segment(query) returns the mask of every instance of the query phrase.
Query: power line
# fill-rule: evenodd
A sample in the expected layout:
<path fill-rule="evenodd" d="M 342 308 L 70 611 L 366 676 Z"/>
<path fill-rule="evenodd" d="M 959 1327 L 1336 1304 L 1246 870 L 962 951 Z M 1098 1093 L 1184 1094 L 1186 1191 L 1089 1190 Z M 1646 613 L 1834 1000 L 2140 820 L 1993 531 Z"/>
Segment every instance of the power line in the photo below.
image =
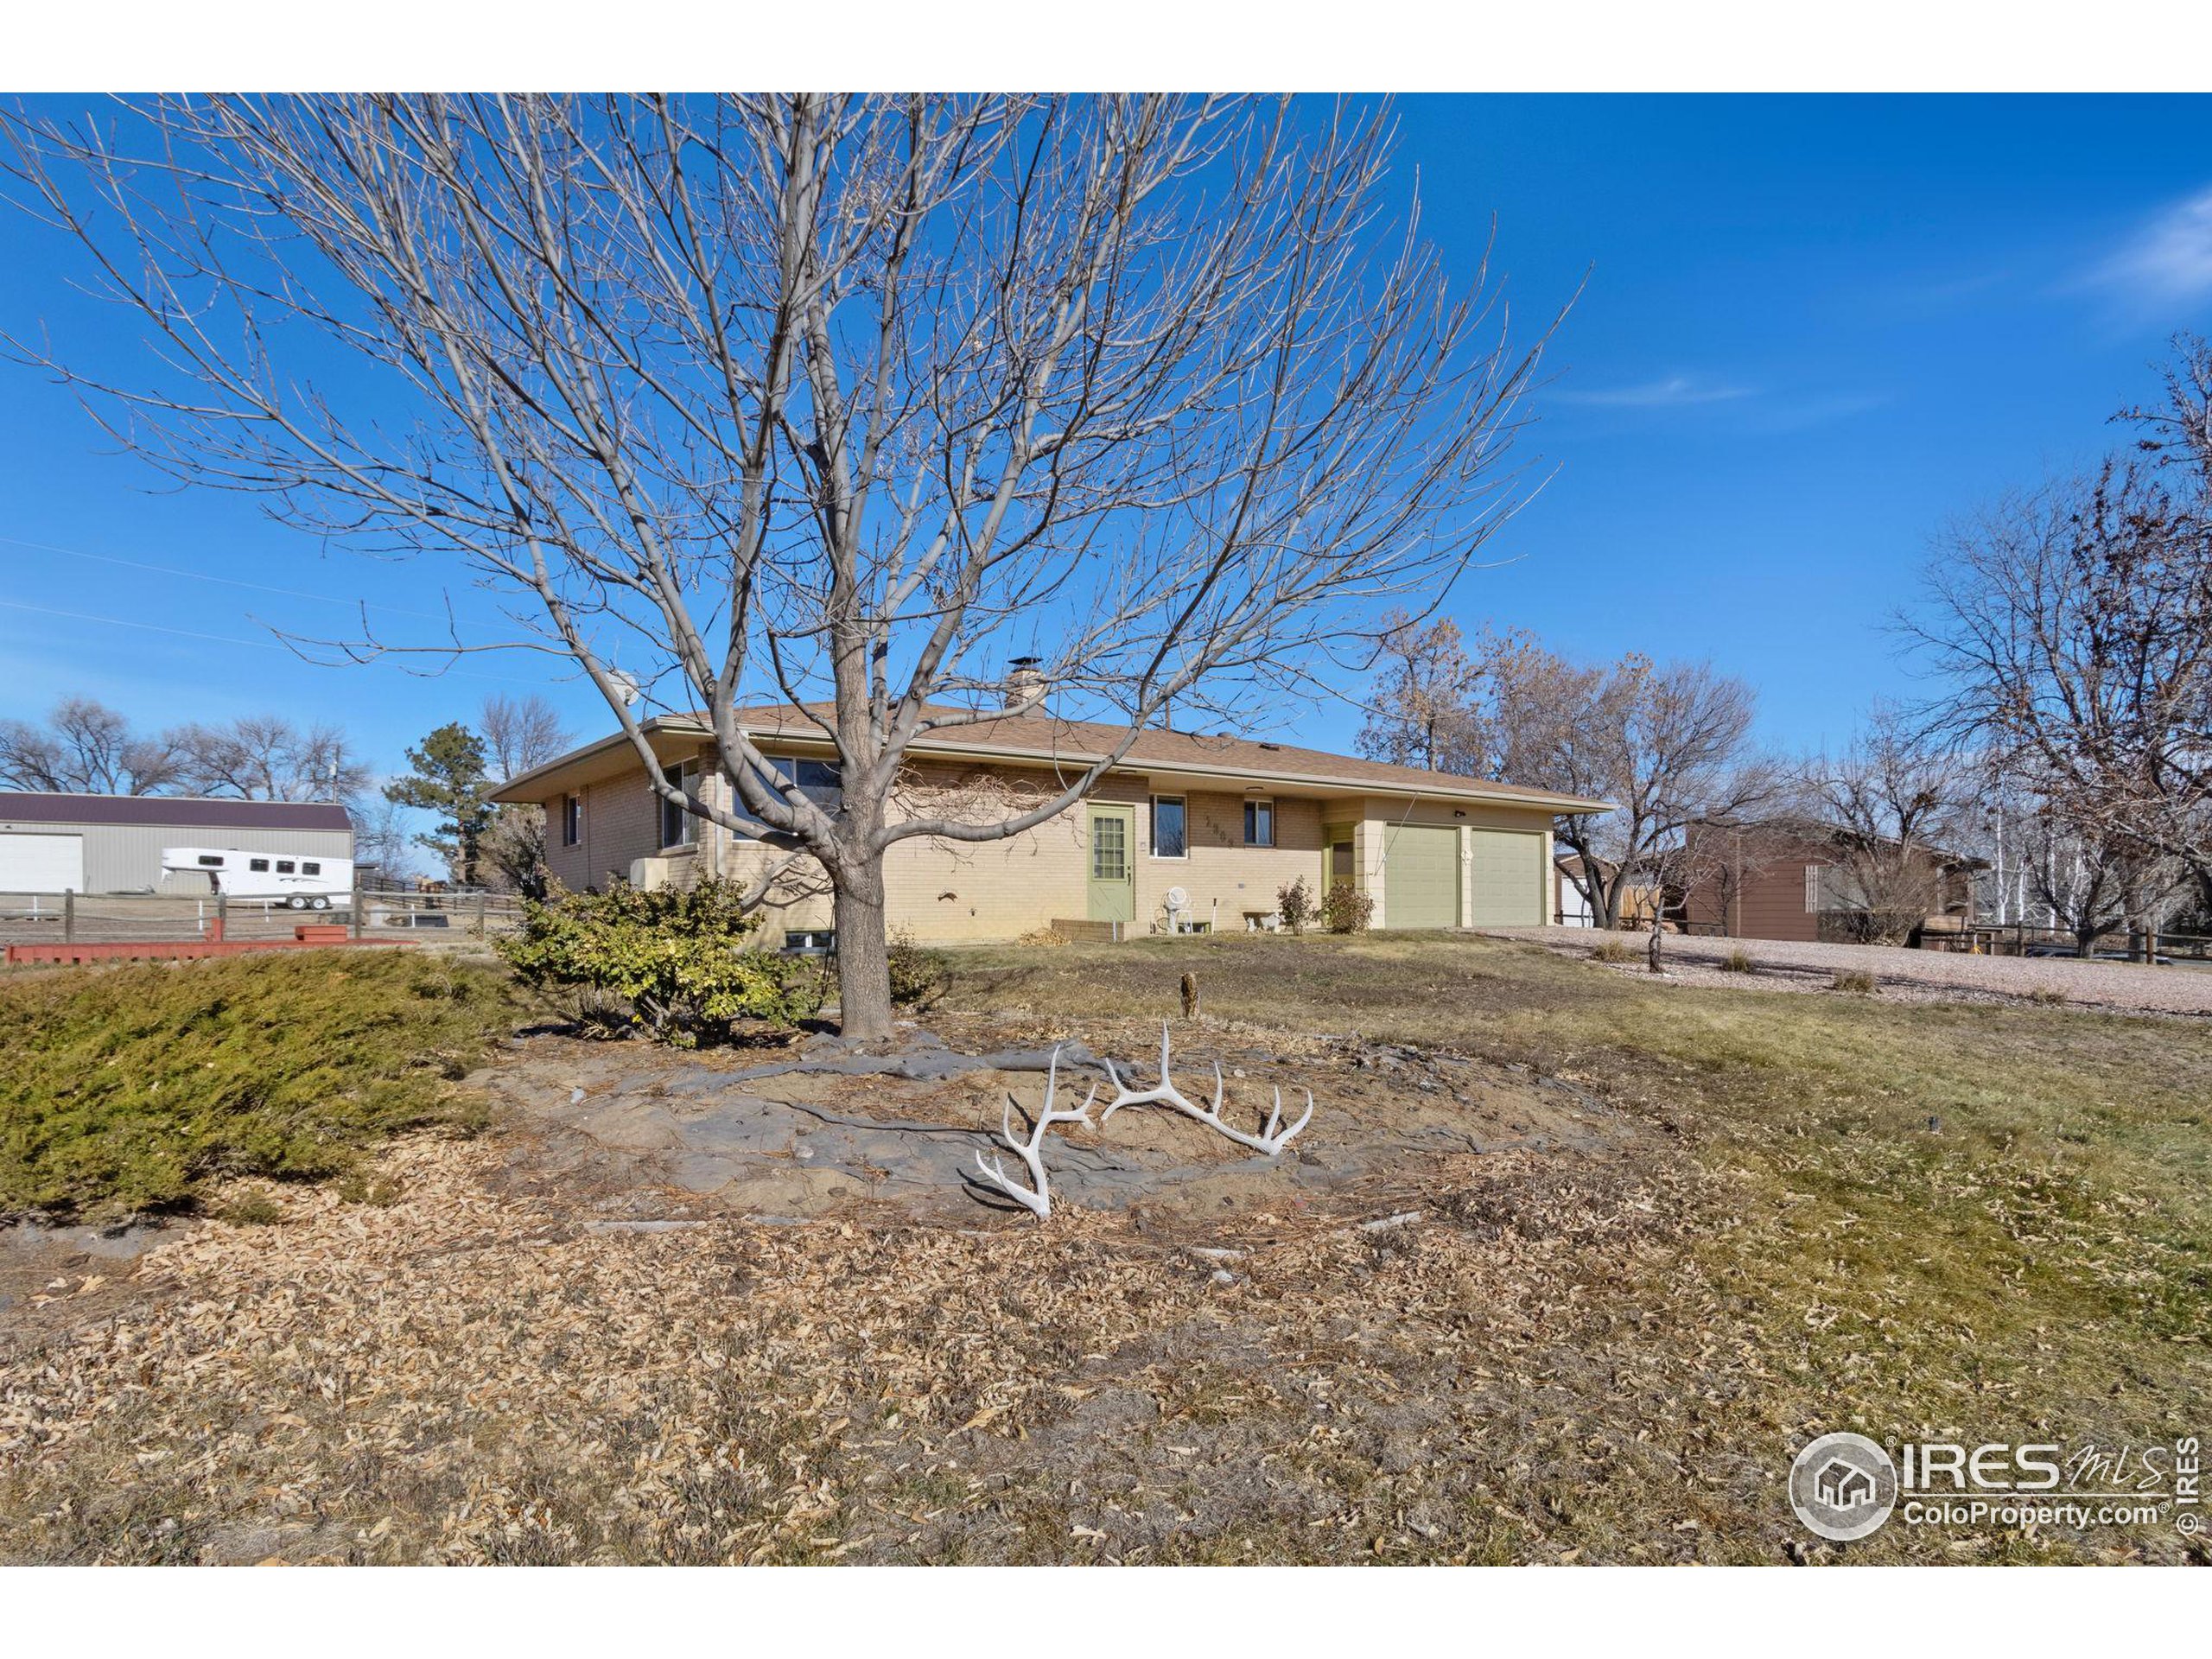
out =
<path fill-rule="evenodd" d="M 271 594 L 352 607 L 365 603 L 371 608 L 392 613 L 435 620 L 446 620 L 444 613 L 423 612 L 376 601 L 359 601 L 333 594 L 299 590 L 215 575 L 212 574 L 96 553 L 1 535 L 0 543 L 149 572 L 232 587 Z"/>
<path fill-rule="evenodd" d="M 232 645 L 279 651 L 304 663 L 311 662 L 276 641 L 242 639 L 29 604 L 22 601 L 0 600 L 1 607 L 114 627 L 132 628 Z M 450 669 L 417 677 L 466 677 L 505 683 L 541 685 L 541 681 Z M 315 666 L 335 667 L 336 664 L 309 664 Z"/>

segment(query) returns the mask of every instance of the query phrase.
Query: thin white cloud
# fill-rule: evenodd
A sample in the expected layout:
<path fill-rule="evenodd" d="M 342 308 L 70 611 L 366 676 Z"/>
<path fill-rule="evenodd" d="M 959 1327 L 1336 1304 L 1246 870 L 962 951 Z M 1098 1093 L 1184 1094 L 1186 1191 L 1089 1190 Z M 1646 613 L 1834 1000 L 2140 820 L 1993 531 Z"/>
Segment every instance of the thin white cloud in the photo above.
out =
<path fill-rule="evenodd" d="M 1689 376 L 1677 375 L 1655 381 L 1605 388 L 1556 390 L 1548 394 L 1553 401 L 1603 407 L 1651 409 L 1689 406 L 1734 400 L 1752 395 L 1749 388 L 1713 384 Z"/>
<path fill-rule="evenodd" d="M 2212 188 L 2171 207 L 2145 227 L 2122 249 L 2094 270 L 2091 279 L 2097 284 L 2117 291 L 2144 308 L 2165 308 L 2212 298 Z"/>

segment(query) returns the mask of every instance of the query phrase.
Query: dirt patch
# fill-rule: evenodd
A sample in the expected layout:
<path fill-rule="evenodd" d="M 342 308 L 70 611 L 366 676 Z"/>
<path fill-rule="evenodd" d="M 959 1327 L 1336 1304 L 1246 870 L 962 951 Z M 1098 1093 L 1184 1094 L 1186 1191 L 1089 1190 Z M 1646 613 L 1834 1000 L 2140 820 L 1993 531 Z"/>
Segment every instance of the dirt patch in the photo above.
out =
<path fill-rule="evenodd" d="M 635 1045 L 594 1045 L 546 1035 L 520 1042 L 480 1083 L 523 1121 L 556 1141 L 584 1142 L 600 1156 L 607 1179 L 634 1194 L 665 1188 L 685 1214 L 719 1211 L 772 1219 L 847 1215 L 966 1226 L 1009 1203 L 970 1179 L 977 1154 L 997 1157 L 1008 1102 L 1020 1134 L 1040 1107 L 1056 1052 L 1058 1104 L 1113 1098 L 1106 1064 L 1140 1088 L 1158 1077 L 1157 1028 L 1129 1025 L 1095 1033 L 1101 1052 L 1081 1042 L 1007 1046 L 1005 1033 L 955 1028 L 965 1048 L 918 1027 L 880 1052 L 853 1052 L 825 1040 L 742 1065 Z M 1344 1202 L 1365 1208 L 1426 1158 L 1509 1149 L 1587 1151 L 1629 1135 L 1628 1120 L 1576 1090 L 1459 1056 L 1340 1039 L 1316 1040 L 1197 1024 L 1185 1027 L 1173 1055 L 1173 1075 L 1186 1094 L 1210 1103 L 1217 1064 L 1228 1120 L 1257 1130 L 1282 1087 L 1289 1122 L 1315 1096 L 1313 1121 L 1280 1157 L 1262 1156 L 1168 1107 L 1128 1108 L 1109 1121 L 1053 1130 L 1045 1146 L 1055 1201 L 1090 1209 L 1137 1209 L 1154 1222 Z M 570 1146 L 570 1173 L 593 1155 Z"/>

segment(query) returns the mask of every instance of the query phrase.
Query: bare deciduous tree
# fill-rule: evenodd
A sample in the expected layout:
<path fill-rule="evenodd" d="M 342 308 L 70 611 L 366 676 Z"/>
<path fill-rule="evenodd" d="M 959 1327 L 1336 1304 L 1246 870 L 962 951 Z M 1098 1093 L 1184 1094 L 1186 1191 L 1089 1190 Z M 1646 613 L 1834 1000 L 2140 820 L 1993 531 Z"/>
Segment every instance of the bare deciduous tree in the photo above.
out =
<path fill-rule="evenodd" d="M 1971 829 L 1966 819 L 1974 791 L 1971 772 L 1953 745 L 1916 724 L 1894 706 L 1878 705 L 1862 732 L 1840 755 L 1819 757 L 1802 766 L 1796 781 L 1796 810 L 1830 838 L 1839 906 L 1861 919 L 1866 943 L 1900 944 L 1943 907 L 1949 888 L 1946 871 Z"/>
<path fill-rule="evenodd" d="M 178 785 L 186 770 L 177 734 L 150 734 L 134 732 L 125 716 L 92 699 L 67 696 L 57 703 L 42 727 L 16 720 L 0 721 L 0 785 L 16 790 L 52 792 L 137 795 L 165 792 Z"/>
<path fill-rule="evenodd" d="M 699 99 L 372 98 L 156 99 L 131 105 L 107 132 L 19 116 L 10 124 L 30 205 L 88 248 L 106 291 L 145 322 L 171 378 L 153 387 L 104 384 L 43 344 L 16 348 L 64 379 L 109 397 L 118 435 L 189 479 L 260 492 L 316 530 L 458 558 L 526 618 L 518 641 L 582 664 L 666 800 L 821 865 L 835 888 L 843 1022 L 855 1036 L 889 1031 L 882 863 L 899 839 L 990 842 L 1025 831 L 1080 800 L 1170 702 L 1233 721 L 1290 686 L 1395 596 L 1437 592 L 1518 499 L 1502 461 L 1535 354 L 1509 349 L 1479 268 L 1459 282 L 1407 226 L 1385 228 L 1386 116 L 1279 100 L 791 96 Z M 1015 709 L 1119 721 L 1129 735 L 1033 810 L 985 820 L 893 816 L 893 786 L 915 739 L 1000 713 L 1007 659 L 1043 659 Z M 844 787 L 834 805 L 783 791 L 743 714 L 758 697 L 807 709 L 836 746 Z M 732 795 L 693 795 L 662 780 L 641 721 L 679 707 L 703 710 Z M 347 378 L 316 380 L 299 339 L 350 360 Z M 645 688 L 632 707 L 617 659 Z"/>
<path fill-rule="evenodd" d="M 1540 652 L 1529 652 L 1511 688 L 1506 766 L 1519 782 L 1616 802 L 1613 813 L 1566 815 L 1554 830 L 1559 842 L 1578 855 L 1578 876 L 1597 926 L 1618 926 L 1625 897 L 1637 886 L 1653 888 L 1655 906 L 1703 880 L 1713 844 L 1691 835 L 1693 829 L 1719 830 L 1750 820 L 1778 798 L 1779 771 L 1751 749 L 1754 696 L 1747 684 L 1702 664 L 1656 664 L 1633 653 L 1607 669 L 1578 666 Z"/>
<path fill-rule="evenodd" d="M 173 735 L 180 757 L 178 782 L 193 794 L 255 801 L 353 801 L 368 787 L 372 772 L 339 728 L 323 723 L 302 728 L 281 715 L 244 716 L 220 726 L 191 724 Z"/>
<path fill-rule="evenodd" d="M 559 757 L 569 746 L 570 739 L 556 709 L 540 695 L 533 693 L 517 699 L 496 693 L 485 700 L 478 723 L 494 779 L 502 785 Z"/>
<path fill-rule="evenodd" d="M 2146 423 L 2148 456 L 2110 461 L 2094 474 L 2014 495 L 1945 534 L 1925 575 L 1926 603 L 1901 625 L 1948 683 L 1935 713 L 1952 732 L 1980 747 L 2001 774 L 2027 779 L 2068 831 L 2126 860 L 2174 857 L 2195 872 L 2212 871 L 2212 451 L 2205 447 L 2205 397 L 2212 384 L 2212 350 L 2184 342 L 2184 358 L 2170 377 L 2171 408 L 2133 416 Z"/>
<path fill-rule="evenodd" d="M 1387 763 L 1469 776 L 1487 775 L 1492 761 L 1492 736 L 1483 722 L 1484 668 L 1465 648 L 1458 623 L 1441 618 L 1424 626 L 1401 613 L 1383 619 L 1389 626 L 1380 645 L 1383 671 L 1367 701 L 1367 718 L 1356 741 L 1360 753 Z"/>

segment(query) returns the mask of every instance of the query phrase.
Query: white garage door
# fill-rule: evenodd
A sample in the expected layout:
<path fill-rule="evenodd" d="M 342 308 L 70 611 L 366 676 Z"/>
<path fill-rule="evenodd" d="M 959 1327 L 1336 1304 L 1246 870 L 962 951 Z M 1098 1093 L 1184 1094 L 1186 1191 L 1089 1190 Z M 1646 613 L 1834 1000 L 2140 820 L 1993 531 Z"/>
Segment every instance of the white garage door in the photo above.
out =
<path fill-rule="evenodd" d="M 48 893 L 84 890 L 82 836 L 10 833 L 0 835 L 0 893 Z"/>
<path fill-rule="evenodd" d="M 1471 877 L 1474 924 L 1479 926 L 1532 925 L 1546 922 L 1542 858 L 1543 837 L 1539 833 L 1479 830 L 1471 832 Z"/>

